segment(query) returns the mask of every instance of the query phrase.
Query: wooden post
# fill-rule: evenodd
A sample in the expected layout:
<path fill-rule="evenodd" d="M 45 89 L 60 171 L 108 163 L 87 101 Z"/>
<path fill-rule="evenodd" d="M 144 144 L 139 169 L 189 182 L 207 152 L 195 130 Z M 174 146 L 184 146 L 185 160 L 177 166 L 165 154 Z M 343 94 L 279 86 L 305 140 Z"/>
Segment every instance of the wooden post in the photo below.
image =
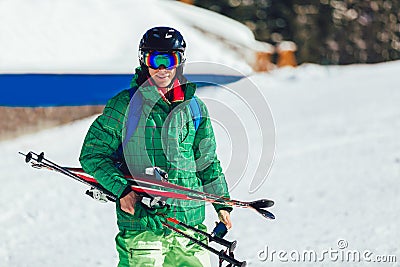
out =
<path fill-rule="evenodd" d="M 192 5 L 194 4 L 194 0 L 181 0 L 179 1 L 187 4 Z"/>
<path fill-rule="evenodd" d="M 277 49 L 278 56 L 277 65 L 279 67 L 283 67 L 287 66 L 296 67 L 297 63 L 295 55 L 295 51 L 297 50 L 297 47 L 295 43 L 290 41 L 285 41 L 278 44 Z"/>
<path fill-rule="evenodd" d="M 272 62 L 272 54 L 273 56 L 275 50 L 273 46 L 270 44 L 263 42 L 258 42 L 257 40 L 256 47 L 254 48 L 255 54 L 255 58 L 253 66 L 254 71 L 259 72 L 266 72 L 270 71 L 275 68 L 274 64 Z"/>

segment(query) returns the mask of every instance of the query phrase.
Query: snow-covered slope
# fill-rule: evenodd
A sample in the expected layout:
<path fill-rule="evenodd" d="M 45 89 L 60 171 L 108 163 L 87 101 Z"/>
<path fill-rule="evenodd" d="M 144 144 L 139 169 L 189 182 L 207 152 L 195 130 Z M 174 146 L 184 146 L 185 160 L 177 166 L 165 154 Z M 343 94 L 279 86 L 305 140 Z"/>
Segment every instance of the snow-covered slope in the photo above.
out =
<path fill-rule="evenodd" d="M 375 255 L 396 255 L 400 261 L 399 239 L 400 235 L 398 225 L 400 210 L 400 140 L 400 96 L 399 79 L 400 61 L 385 64 L 338 67 L 324 67 L 313 65 L 305 65 L 295 69 L 282 69 L 270 74 L 262 74 L 250 77 L 258 86 L 268 101 L 274 116 L 276 127 L 276 154 L 275 161 L 268 179 L 254 194 L 247 193 L 251 177 L 246 174 L 231 193 L 234 198 L 249 200 L 264 197 L 273 198 L 277 204 L 272 210 L 278 218 L 274 221 L 268 221 L 250 211 L 236 209 L 232 215 L 234 227 L 226 238 L 238 240 L 237 258 L 249 260 L 250 266 L 281 266 L 289 264 L 278 260 L 276 253 L 273 262 L 269 259 L 263 262 L 258 259 L 259 252 L 268 246 L 269 251 L 315 250 L 321 256 L 323 250 L 338 249 L 337 242 L 342 239 L 348 242 L 348 250 L 369 250 Z M 75 123 L 0 143 L 0 150 L 3 156 L 0 162 L 0 179 L 2 196 L 0 202 L 0 266 L 115 266 L 117 258 L 113 239 L 117 231 L 112 204 L 99 204 L 84 195 L 85 187 L 58 174 L 45 171 L 33 170 L 25 164 L 17 152 L 30 150 L 45 151 L 48 157 L 65 165 L 78 165 L 77 159 L 84 135 L 93 119 L 89 118 Z M 222 131 L 216 130 L 223 167 L 227 169 L 229 157 Z M 363 266 L 365 262 L 335 263 L 326 257 L 320 264 L 324 266 Z M 217 91 L 204 89 L 199 92 L 201 97 L 213 97 L 219 100 Z M 212 210 L 208 208 L 207 223 L 210 227 L 216 218 Z M 237 91 L 245 90 L 243 80 L 229 86 Z M 315 262 L 310 263 L 296 262 L 295 266 L 316 266 Z M 245 128 L 250 135 L 254 128 Z M 217 114 L 229 118 L 231 114 Z"/>
<path fill-rule="evenodd" d="M 137 57 L 137 50 L 140 39 L 146 30 L 155 26 L 170 26 L 179 29 L 187 41 L 187 57 L 189 62 L 198 61 L 208 61 L 226 64 L 248 74 L 252 70 L 244 60 L 239 60 L 239 55 L 232 49 L 223 44 L 221 37 L 237 44 L 250 46 L 255 42 L 254 35 L 243 24 L 206 10 L 173 1 L 161 0 L 116 0 L 112 1 L 86 0 L 72 0 L 68 1 L 56 0 L 33 1 L 19 0 L 2 0 L 0 4 L 0 73 L 131 73 L 138 62 Z M 214 34 L 216 38 L 210 42 L 208 33 Z"/>

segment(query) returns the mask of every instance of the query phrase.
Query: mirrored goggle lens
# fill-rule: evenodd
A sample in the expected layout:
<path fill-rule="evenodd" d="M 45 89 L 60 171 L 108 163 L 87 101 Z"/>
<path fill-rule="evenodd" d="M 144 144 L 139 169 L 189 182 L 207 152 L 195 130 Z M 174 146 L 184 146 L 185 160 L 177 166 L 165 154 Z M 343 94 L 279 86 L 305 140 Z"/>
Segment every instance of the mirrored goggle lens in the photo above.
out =
<path fill-rule="evenodd" d="M 183 60 L 183 56 L 182 52 L 177 51 L 167 52 L 149 51 L 151 52 L 144 52 L 143 55 L 143 60 L 145 65 L 153 69 L 157 69 L 163 66 L 168 69 L 171 69 L 181 64 Z"/>

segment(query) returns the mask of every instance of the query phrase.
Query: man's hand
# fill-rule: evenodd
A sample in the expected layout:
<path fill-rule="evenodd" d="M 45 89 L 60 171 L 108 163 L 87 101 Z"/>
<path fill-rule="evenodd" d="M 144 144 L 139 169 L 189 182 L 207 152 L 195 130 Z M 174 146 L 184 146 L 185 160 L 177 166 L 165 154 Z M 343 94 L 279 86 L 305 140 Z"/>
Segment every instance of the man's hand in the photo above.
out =
<path fill-rule="evenodd" d="M 120 206 L 123 211 L 128 213 L 134 215 L 135 211 L 135 209 L 134 208 L 136 203 L 139 199 L 138 195 L 133 191 L 132 191 L 125 196 L 121 198 L 120 199 Z"/>
<path fill-rule="evenodd" d="M 233 228 L 232 227 L 232 223 L 230 217 L 230 213 L 228 211 L 224 210 L 219 210 L 218 212 L 218 216 L 221 222 L 222 222 L 226 225 L 227 229 Z"/>

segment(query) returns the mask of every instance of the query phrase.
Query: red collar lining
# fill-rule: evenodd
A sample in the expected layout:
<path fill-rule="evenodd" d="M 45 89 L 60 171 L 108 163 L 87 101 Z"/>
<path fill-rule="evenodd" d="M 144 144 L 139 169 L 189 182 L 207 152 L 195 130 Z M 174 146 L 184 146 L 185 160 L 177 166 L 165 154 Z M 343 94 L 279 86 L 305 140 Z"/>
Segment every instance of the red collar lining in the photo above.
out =
<path fill-rule="evenodd" d="M 168 91 L 166 91 L 166 88 L 158 87 L 157 88 L 160 94 L 165 101 L 170 102 L 165 96 L 166 94 L 172 90 L 172 102 L 175 102 L 184 101 L 184 92 L 180 84 L 178 79 L 174 79 L 173 85 L 171 89 Z M 154 86 L 155 85 L 152 80 L 153 79 L 149 79 L 149 83 Z"/>

